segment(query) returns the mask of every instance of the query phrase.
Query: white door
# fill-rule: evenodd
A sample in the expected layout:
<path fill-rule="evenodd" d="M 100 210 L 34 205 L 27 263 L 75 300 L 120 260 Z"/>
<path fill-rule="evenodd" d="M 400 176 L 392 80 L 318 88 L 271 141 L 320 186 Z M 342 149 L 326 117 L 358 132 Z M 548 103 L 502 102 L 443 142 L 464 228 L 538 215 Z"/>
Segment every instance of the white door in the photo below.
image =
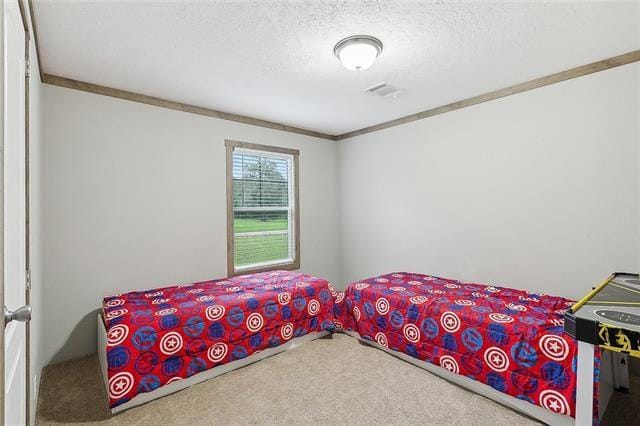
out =
<path fill-rule="evenodd" d="M 5 425 L 24 425 L 26 420 L 26 346 L 25 323 L 17 320 L 11 320 L 11 315 L 7 316 L 6 307 L 11 311 L 17 310 L 25 304 L 26 271 L 25 202 L 25 33 L 17 0 L 4 0 L 4 97 L 4 274 L 5 332 L 4 399 Z M 18 316 L 26 319 L 24 308 Z"/>

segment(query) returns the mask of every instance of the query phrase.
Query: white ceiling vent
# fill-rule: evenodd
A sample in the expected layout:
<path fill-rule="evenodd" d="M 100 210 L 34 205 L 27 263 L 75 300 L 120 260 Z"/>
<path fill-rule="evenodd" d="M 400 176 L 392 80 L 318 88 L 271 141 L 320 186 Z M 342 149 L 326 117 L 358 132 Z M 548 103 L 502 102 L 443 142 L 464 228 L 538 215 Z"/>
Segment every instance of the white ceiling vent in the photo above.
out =
<path fill-rule="evenodd" d="M 404 93 L 404 90 L 390 85 L 385 82 L 381 82 L 366 89 L 364 91 L 373 94 L 383 98 L 396 98 L 400 95 Z"/>

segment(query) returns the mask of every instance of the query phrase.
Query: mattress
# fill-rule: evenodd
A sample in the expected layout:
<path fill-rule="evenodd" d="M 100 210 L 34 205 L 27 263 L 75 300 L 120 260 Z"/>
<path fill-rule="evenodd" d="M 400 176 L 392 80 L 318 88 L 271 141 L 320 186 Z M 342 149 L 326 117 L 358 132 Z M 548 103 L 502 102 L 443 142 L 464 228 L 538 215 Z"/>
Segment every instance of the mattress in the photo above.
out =
<path fill-rule="evenodd" d="M 333 330 L 333 308 L 335 291 L 328 281 L 310 275 L 285 271 L 275 271 L 128 293 L 103 298 L 103 314 L 107 337 L 106 348 L 109 405 L 112 409 L 129 401 L 137 395 L 155 390 L 164 385 L 249 356 L 263 350 L 284 344 L 293 339 L 310 333 Z"/>
<path fill-rule="evenodd" d="M 340 329 L 357 332 L 361 338 L 373 341 L 387 348 L 441 367 L 452 373 L 465 376 L 488 385 L 501 392 L 542 407 L 560 415 L 575 416 L 575 399 L 578 343 L 563 332 L 563 314 L 574 302 L 564 298 L 501 287 L 412 273 L 401 272 L 383 275 L 349 284 L 343 294 L 338 294 L 334 308 L 336 326 Z M 597 422 L 597 384 L 594 394 L 595 418 Z"/>

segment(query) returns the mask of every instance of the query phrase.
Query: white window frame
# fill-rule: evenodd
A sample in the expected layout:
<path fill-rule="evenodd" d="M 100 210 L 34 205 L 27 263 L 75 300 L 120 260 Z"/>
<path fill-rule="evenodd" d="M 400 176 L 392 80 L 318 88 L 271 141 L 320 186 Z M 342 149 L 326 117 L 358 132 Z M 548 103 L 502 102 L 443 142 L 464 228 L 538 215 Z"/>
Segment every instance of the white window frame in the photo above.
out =
<path fill-rule="evenodd" d="M 226 176 L 227 198 L 227 267 L 229 276 L 268 271 L 279 269 L 290 270 L 300 269 L 300 230 L 299 207 L 299 151 L 291 149 L 231 140 L 225 140 L 227 167 Z M 235 263 L 234 230 L 233 179 L 233 151 L 261 151 L 275 155 L 282 154 L 293 157 L 293 166 L 290 170 L 289 183 L 289 195 L 290 205 L 288 209 L 288 217 L 289 235 L 293 235 L 294 240 L 293 245 L 289 243 L 289 258 L 286 262 L 279 261 L 272 261 L 246 267 L 236 267 Z M 293 247 L 294 253 L 290 253 Z"/>

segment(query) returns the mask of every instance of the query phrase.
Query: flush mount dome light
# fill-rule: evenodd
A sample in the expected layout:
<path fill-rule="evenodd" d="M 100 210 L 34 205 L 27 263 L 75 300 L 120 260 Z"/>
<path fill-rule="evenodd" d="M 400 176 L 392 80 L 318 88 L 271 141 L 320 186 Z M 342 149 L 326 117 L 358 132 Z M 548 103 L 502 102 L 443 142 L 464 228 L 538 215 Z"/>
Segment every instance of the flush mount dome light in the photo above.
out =
<path fill-rule="evenodd" d="M 382 51 L 383 47 L 382 43 L 377 38 L 366 35 L 355 35 L 343 39 L 336 44 L 334 48 L 334 53 L 346 69 L 358 71 L 364 70 L 370 67 L 378 56 Z"/>

